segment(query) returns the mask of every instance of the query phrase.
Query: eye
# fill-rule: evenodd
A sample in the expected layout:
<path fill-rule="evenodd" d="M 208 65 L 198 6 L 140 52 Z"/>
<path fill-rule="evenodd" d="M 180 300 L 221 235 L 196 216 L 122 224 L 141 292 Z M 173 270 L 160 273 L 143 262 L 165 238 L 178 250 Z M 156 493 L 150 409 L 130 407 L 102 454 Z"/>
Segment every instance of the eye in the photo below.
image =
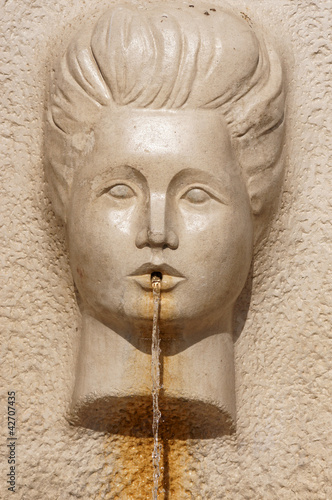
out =
<path fill-rule="evenodd" d="M 134 197 L 135 195 L 134 191 L 127 185 L 123 184 L 119 184 L 112 186 L 106 193 L 113 197 L 119 199 L 128 199 Z"/>
<path fill-rule="evenodd" d="M 202 204 L 210 200 L 211 198 L 209 194 L 204 190 L 200 188 L 193 188 L 186 192 L 181 198 L 193 204 Z"/>

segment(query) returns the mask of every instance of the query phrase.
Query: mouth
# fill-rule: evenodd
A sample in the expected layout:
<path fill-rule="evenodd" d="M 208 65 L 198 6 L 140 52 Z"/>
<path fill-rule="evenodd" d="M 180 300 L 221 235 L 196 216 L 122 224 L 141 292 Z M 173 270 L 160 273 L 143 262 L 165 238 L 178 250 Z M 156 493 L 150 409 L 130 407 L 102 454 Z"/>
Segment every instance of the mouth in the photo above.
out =
<path fill-rule="evenodd" d="M 159 265 L 155 265 L 151 263 L 141 265 L 134 273 L 128 276 L 141 286 L 144 290 L 148 291 L 152 291 L 152 280 L 158 278 L 160 281 L 160 288 L 161 292 L 169 291 L 175 288 L 178 284 L 186 279 L 185 277 L 174 268 L 166 264 Z"/>

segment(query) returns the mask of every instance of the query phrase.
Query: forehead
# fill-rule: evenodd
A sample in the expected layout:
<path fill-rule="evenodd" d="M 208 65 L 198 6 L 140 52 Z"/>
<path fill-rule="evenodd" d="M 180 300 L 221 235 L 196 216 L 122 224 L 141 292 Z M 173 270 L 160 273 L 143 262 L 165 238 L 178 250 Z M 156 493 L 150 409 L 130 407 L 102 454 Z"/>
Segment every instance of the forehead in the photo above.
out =
<path fill-rule="evenodd" d="M 88 160 L 83 167 L 87 176 L 99 175 L 107 172 L 118 166 L 128 165 L 139 170 L 145 175 L 159 175 L 161 168 L 165 177 L 174 175 L 183 169 L 189 168 L 204 171 L 219 178 L 237 175 L 239 169 L 234 157 L 228 130 L 224 118 L 217 111 L 197 110 L 184 111 L 156 110 L 134 110 L 126 108 L 121 108 L 114 111 L 105 110 L 101 120 L 94 126 L 94 147 Z"/>

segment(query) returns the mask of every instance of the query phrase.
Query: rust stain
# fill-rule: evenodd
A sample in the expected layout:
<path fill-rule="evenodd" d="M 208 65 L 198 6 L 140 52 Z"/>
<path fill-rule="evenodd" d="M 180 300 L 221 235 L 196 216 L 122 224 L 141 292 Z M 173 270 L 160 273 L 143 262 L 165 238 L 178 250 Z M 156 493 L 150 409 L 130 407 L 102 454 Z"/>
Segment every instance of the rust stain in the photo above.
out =
<path fill-rule="evenodd" d="M 105 470 L 109 468 L 109 461 L 114 461 L 114 468 L 110 475 L 108 484 L 104 480 L 100 487 L 97 499 L 112 500 L 147 500 L 152 498 L 153 480 L 152 454 L 153 444 L 153 438 L 138 438 L 127 436 L 105 436 L 104 446 Z M 158 494 L 158 500 L 184 500 L 194 498 L 188 488 L 188 483 L 185 479 L 193 468 L 192 459 L 186 441 L 170 440 L 163 438 L 162 443 L 161 466 L 161 479 Z"/>
<path fill-rule="evenodd" d="M 104 462 L 103 469 L 100 474 L 101 480 L 98 494 L 95 498 L 102 500 L 147 500 L 152 498 L 153 486 L 153 465 L 152 461 L 153 443 L 153 437 L 147 437 L 151 431 L 152 419 L 152 404 L 147 416 L 138 404 L 135 411 L 123 416 L 124 420 L 128 420 L 129 427 L 124 430 L 124 426 L 120 424 L 122 433 L 127 435 L 104 434 L 103 457 Z M 172 438 L 176 433 L 177 418 L 172 417 L 169 422 L 161 420 L 160 427 L 161 459 L 161 474 L 158 493 L 158 500 L 184 500 L 193 498 L 193 492 L 189 491 L 187 478 L 191 476 L 189 472 L 194 469 L 193 461 L 187 441 Z M 171 293 L 161 293 L 161 321 L 171 319 L 175 312 L 175 301 Z M 152 336 L 153 301 L 152 292 L 144 295 L 141 305 L 144 310 L 144 316 L 151 319 L 151 331 L 147 334 Z M 146 424 L 150 427 L 147 432 L 139 435 L 135 434 L 133 430 Z"/>
<path fill-rule="evenodd" d="M 149 336 L 151 334 L 152 336 L 152 329 L 153 309 L 153 297 L 152 292 L 146 292 L 144 296 L 145 314 L 147 318 L 151 319 L 151 332 L 149 332 Z"/>
<path fill-rule="evenodd" d="M 161 339 L 166 338 L 177 338 L 178 332 L 174 331 L 171 332 L 169 326 L 166 327 L 167 333 L 165 330 L 164 326 L 170 324 L 173 319 L 177 317 L 178 311 L 175 298 L 172 292 L 161 292 L 160 322 L 160 331 Z M 141 331 L 142 336 L 146 338 L 152 338 L 153 303 L 152 292 L 145 292 L 145 293 L 140 300 L 141 300 L 137 307 L 138 314 L 142 314 L 142 317 L 151 321 L 151 326 L 148 327 Z"/>
<path fill-rule="evenodd" d="M 168 321 L 172 319 L 176 313 L 176 306 L 174 297 L 172 293 L 172 292 L 163 293 L 162 291 L 161 296 L 160 318 L 161 321 Z"/>
<path fill-rule="evenodd" d="M 253 24 L 249 16 L 243 12 L 240 12 L 241 17 L 248 23 L 250 27 L 252 27 L 252 23 Z"/>

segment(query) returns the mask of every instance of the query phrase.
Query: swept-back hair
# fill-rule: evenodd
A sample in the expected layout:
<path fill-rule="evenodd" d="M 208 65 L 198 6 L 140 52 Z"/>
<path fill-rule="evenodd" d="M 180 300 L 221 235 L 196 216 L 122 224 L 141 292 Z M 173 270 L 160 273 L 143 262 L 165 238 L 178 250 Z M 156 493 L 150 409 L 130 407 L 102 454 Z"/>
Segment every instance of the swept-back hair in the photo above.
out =
<path fill-rule="evenodd" d="M 223 7 L 212 8 L 185 4 L 171 5 L 160 3 L 156 5 L 137 6 L 119 5 L 105 12 L 94 26 L 84 29 L 73 38 L 59 64 L 53 78 L 46 120 L 46 171 L 50 184 L 55 210 L 65 219 L 66 207 L 77 156 L 93 144 L 93 125 L 98 119 L 102 110 L 113 105 L 137 108 L 182 110 L 187 109 L 215 110 L 223 115 L 228 125 L 233 147 L 241 166 L 251 200 L 254 214 L 258 216 L 269 211 L 282 177 L 282 166 L 278 159 L 282 148 L 284 124 L 284 98 L 282 68 L 277 54 L 263 39 L 255 34 L 246 21 Z"/>

